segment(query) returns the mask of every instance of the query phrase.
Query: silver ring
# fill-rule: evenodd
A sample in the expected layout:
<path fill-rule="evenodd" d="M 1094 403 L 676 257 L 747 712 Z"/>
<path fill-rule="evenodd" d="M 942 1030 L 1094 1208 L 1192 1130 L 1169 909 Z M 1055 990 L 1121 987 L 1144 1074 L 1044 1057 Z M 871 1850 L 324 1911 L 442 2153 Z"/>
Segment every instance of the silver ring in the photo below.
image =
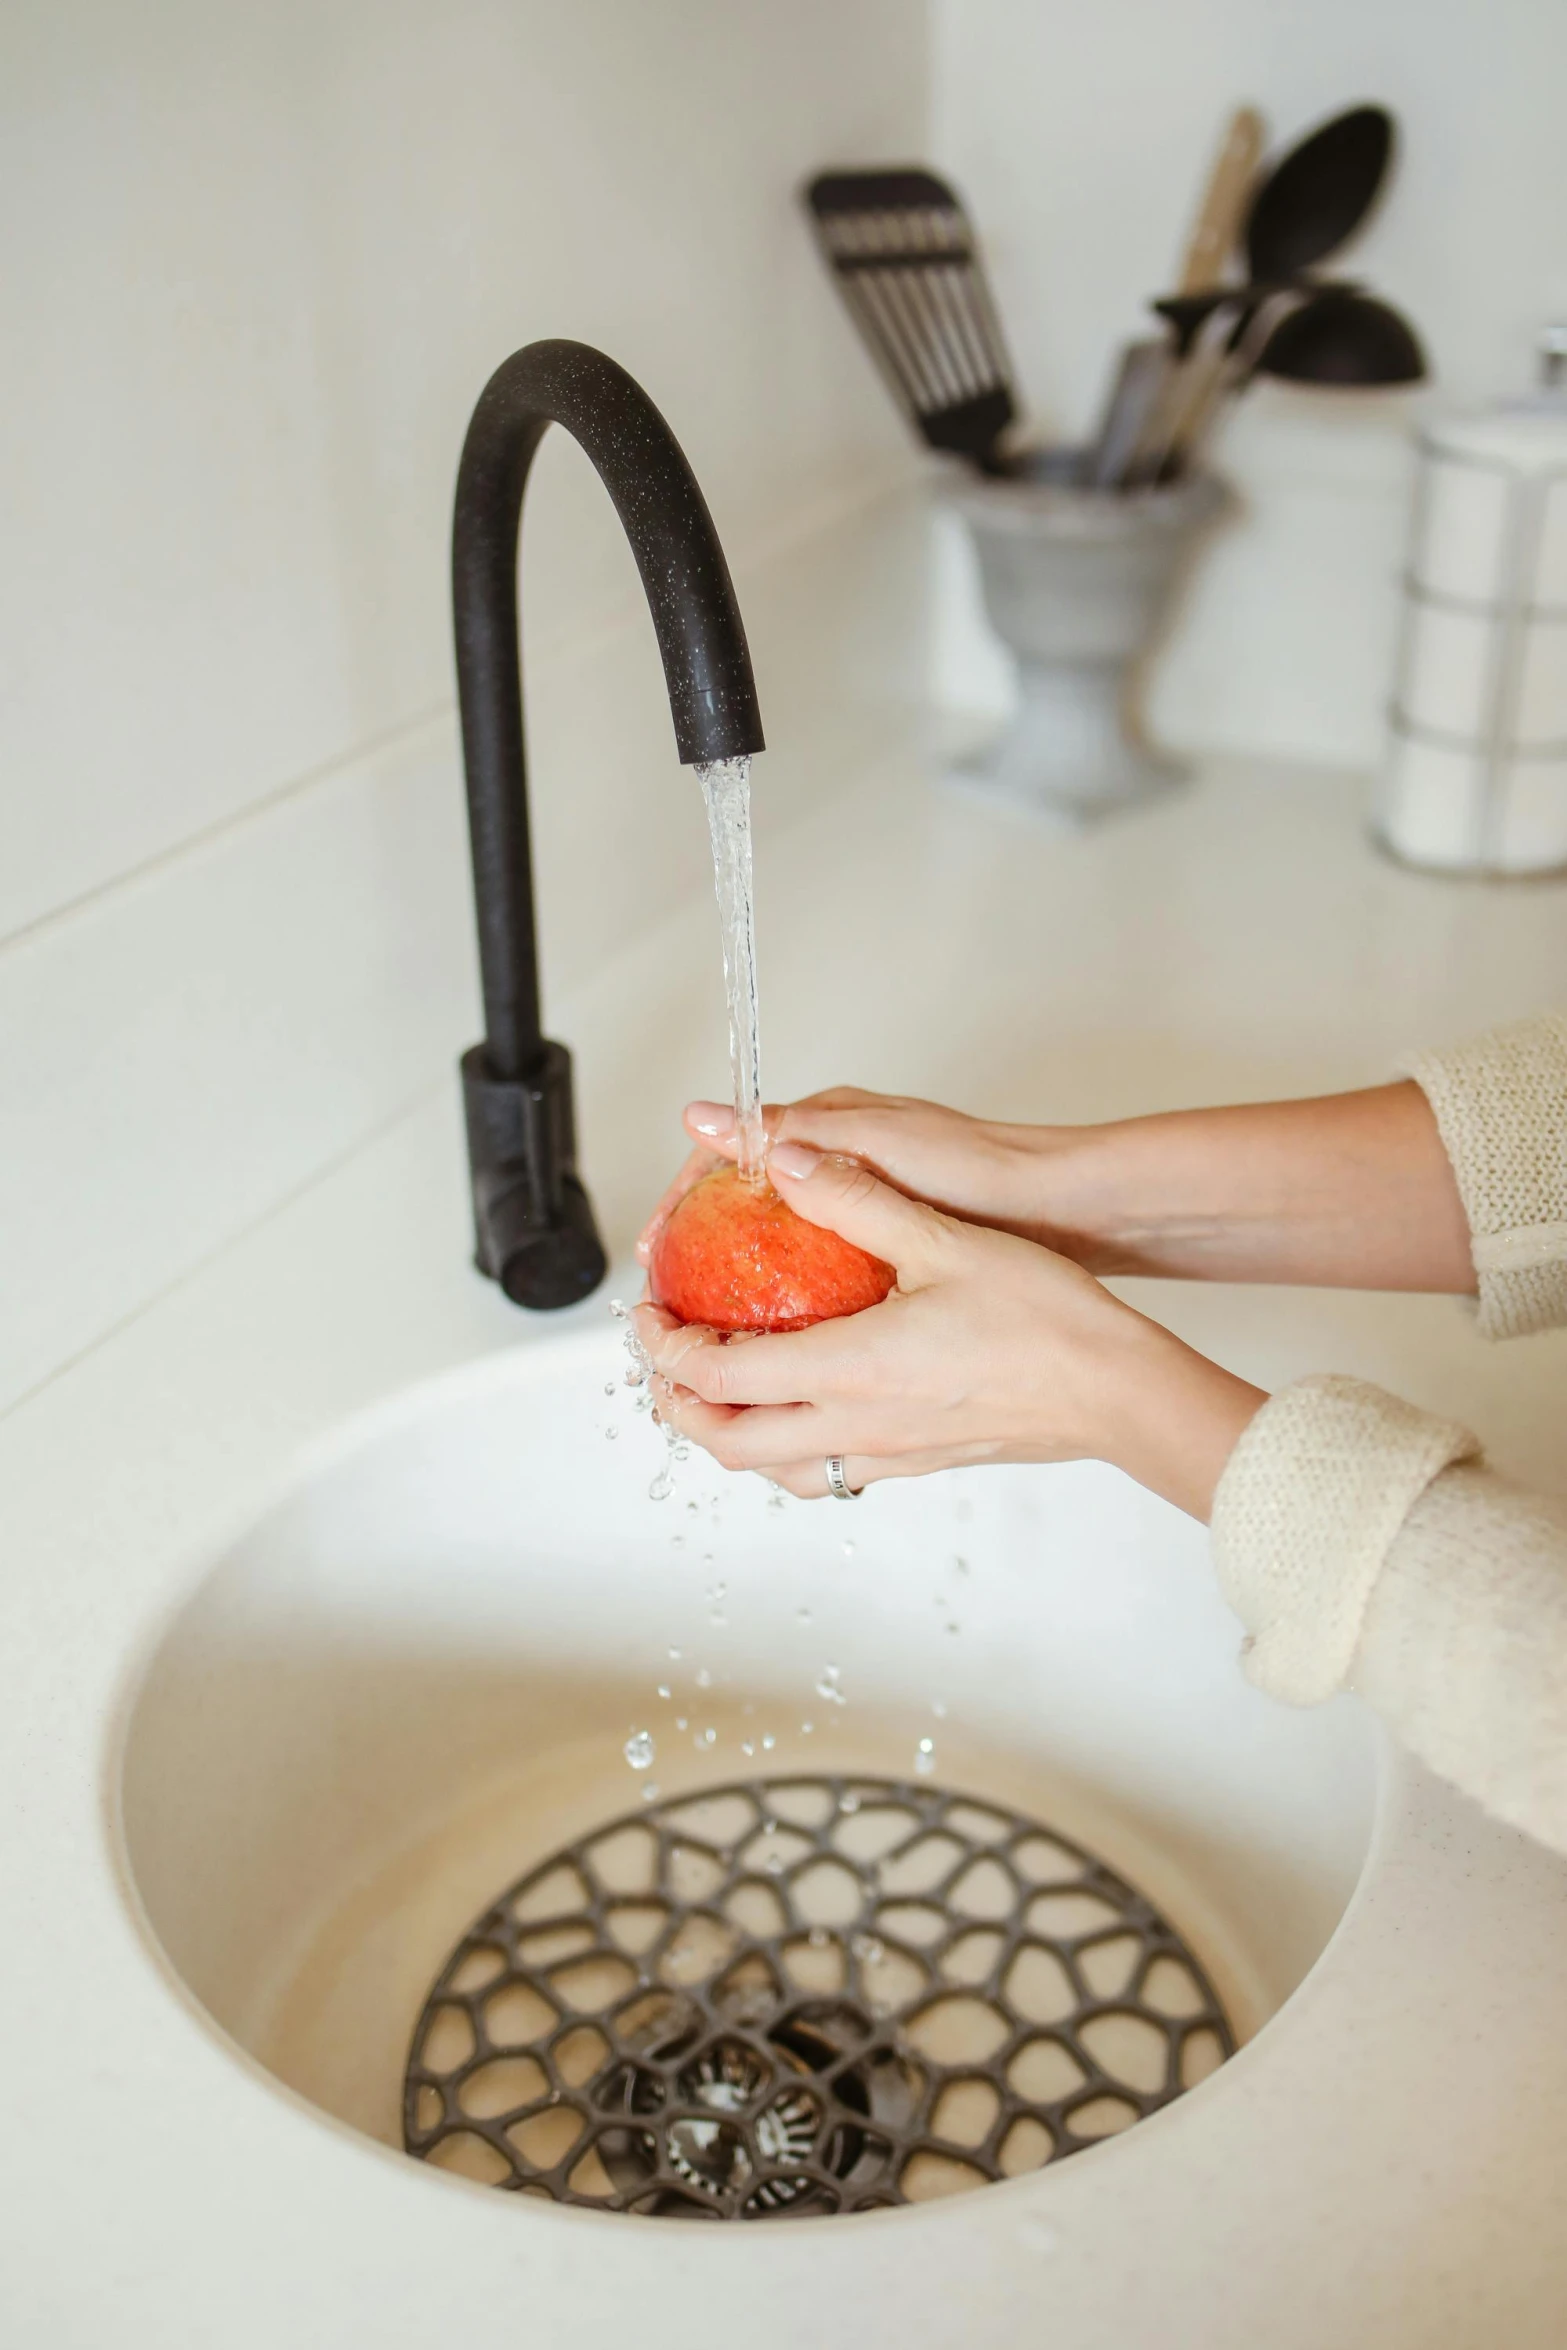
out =
<path fill-rule="evenodd" d="M 860 1497 L 861 1489 L 852 1488 L 846 1480 L 844 1456 L 828 1456 L 824 1463 L 827 1486 L 831 1496 L 843 1501 L 851 1501 Z"/>

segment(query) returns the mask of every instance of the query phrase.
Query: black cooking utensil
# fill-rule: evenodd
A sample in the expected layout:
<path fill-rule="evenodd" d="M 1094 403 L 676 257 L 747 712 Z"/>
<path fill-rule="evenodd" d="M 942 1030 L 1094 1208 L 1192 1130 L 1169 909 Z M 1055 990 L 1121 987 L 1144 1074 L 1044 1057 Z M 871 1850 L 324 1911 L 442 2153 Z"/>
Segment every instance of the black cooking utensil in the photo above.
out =
<path fill-rule="evenodd" d="M 1392 157 L 1395 129 L 1391 115 L 1380 106 L 1363 104 L 1329 120 L 1288 152 L 1263 181 L 1254 199 L 1246 222 L 1245 241 L 1251 279 L 1259 282 L 1294 279 L 1335 252 L 1365 220 L 1380 191 Z"/>
<path fill-rule="evenodd" d="M 805 192 L 821 246 L 854 320 L 895 397 L 931 447 L 964 455 L 986 472 L 1002 471 L 997 444 L 1017 413 L 1006 347 L 971 227 L 957 195 L 940 177 L 922 167 L 828 172 L 814 178 Z"/>
<path fill-rule="evenodd" d="M 1331 287 L 1310 296 L 1274 328 L 1256 361 L 1256 371 L 1303 384 L 1371 387 L 1405 384 L 1423 380 L 1428 371 L 1423 349 L 1408 322 L 1390 306 L 1354 290 Z"/>
<path fill-rule="evenodd" d="M 1168 322 L 1172 330 L 1175 353 L 1181 359 L 1188 357 L 1199 334 L 1215 310 L 1249 296 L 1255 289 L 1216 285 L 1208 290 L 1161 297 L 1151 302 L 1150 307 Z"/>

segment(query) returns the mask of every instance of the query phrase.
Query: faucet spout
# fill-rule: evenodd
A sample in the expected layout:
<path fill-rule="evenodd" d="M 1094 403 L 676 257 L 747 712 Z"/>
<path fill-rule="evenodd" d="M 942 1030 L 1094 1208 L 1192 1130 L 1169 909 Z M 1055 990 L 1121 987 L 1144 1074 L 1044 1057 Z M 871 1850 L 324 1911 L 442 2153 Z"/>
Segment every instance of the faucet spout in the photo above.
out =
<path fill-rule="evenodd" d="M 602 1280 L 607 1261 L 576 1166 L 570 1055 L 542 1033 L 528 814 L 519 642 L 517 558 L 523 496 L 533 455 L 551 422 L 568 429 L 593 462 L 625 527 L 646 593 L 662 660 L 679 758 L 686 765 L 760 752 L 763 736 L 744 627 L 717 533 L 693 473 L 666 422 L 636 381 L 606 355 L 578 342 L 547 339 L 515 352 L 491 377 L 473 412 L 458 471 L 452 550 L 456 654 L 486 1035 L 462 1060 L 478 1264 L 519 1305 L 548 1309 L 577 1302 Z"/>

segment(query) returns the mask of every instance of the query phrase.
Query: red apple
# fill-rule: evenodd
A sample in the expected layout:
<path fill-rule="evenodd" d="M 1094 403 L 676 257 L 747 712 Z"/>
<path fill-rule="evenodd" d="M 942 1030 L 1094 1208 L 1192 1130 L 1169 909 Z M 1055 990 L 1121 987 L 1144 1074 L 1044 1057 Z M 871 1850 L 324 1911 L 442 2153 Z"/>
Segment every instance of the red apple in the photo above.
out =
<path fill-rule="evenodd" d="M 704 1324 L 723 1332 L 795 1331 L 822 1320 L 852 1314 L 882 1301 L 896 1282 L 893 1269 L 845 1239 L 798 1216 L 767 1180 L 742 1176 L 737 1168 L 725 1165 L 702 1179 L 679 1201 L 654 1242 L 650 1270 L 653 1300 L 683 1322 Z"/>

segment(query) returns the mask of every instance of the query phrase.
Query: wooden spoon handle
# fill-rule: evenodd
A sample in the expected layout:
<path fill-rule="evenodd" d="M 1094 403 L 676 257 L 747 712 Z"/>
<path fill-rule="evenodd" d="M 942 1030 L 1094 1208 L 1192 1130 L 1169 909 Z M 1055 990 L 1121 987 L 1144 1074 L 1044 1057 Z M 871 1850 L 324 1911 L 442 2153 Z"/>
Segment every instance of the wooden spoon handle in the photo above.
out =
<path fill-rule="evenodd" d="M 1262 154 L 1265 127 L 1257 109 L 1243 106 L 1232 115 L 1213 165 L 1198 216 L 1189 239 L 1177 288 L 1182 293 L 1200 291 L 1221 282 L 1229 258 L 1239 240 Z"/>

